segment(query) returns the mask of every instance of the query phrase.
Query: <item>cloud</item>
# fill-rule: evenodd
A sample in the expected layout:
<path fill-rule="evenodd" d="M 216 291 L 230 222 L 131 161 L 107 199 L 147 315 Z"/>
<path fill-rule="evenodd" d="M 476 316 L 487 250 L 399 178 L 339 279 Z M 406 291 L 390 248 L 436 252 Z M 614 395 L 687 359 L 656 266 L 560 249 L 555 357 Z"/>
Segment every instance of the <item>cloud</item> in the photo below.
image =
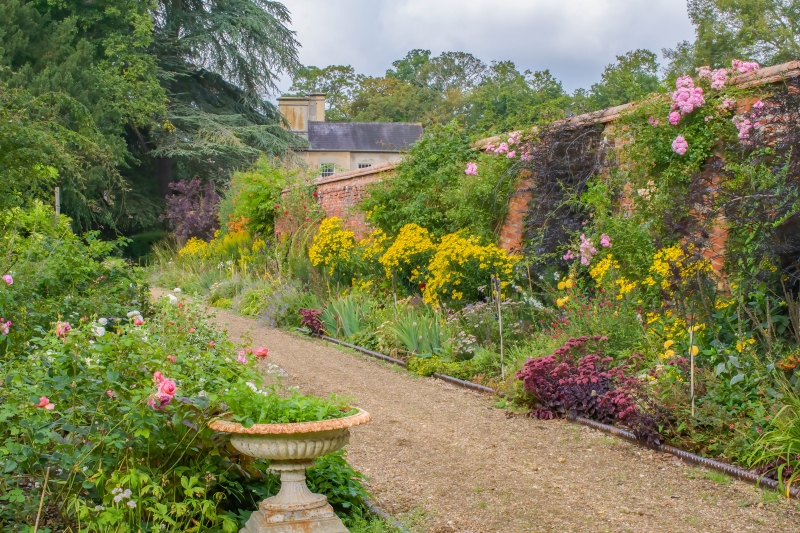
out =
<path fill-rule="evenodd" d="M 506 0 L 502 3 L 473 0 L 283 0 L 293 15 L 292 25 L 302 46 L 300 53 L 301 63 L 308 65 L 350 64 L 357 72 L 372 75 L 383 75 L 392 62 L 415 48 L 430 49 L 435 55 L 444 51 L 463 51 L 471 53 L 488 63 L 492 60 L 513 60 L 520 70 L 550 70 L 570 91 L 597 82 L 605 66 L 627 51 L 643 47 L 657 52 L 682 40 L 693 38 L 693 28 L 688 19 L 685 4 L 677 0 Z M 288 88 L 290 80 L 284 80 L 283 89 Z"/>

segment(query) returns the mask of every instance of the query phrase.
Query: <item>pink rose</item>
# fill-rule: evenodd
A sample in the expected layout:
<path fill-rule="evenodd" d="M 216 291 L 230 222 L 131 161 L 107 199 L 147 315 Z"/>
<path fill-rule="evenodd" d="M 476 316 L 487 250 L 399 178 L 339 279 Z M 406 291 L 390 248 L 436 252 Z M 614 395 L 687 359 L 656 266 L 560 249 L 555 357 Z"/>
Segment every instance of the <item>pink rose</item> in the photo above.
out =
<path fill-rule="evenodd" d="M 12 325 L 12 321 L 5 321 L 5 319 L 1 317 L 0 318 L 0 335 L 8 335 L 10 330 L 10 326 Z"/>
<path fill-rule="evenodd" d="M 171 355 L 169 355 L 166 357 L 168 361 L 174 364 L 175 362 L 176 364 L 176 360 L 175 356 Z"/>
<path fill-rule="evenodd" d="M 470 162 L 469 164 L 468 162 L 465 172 L 465 174 L 470 175 L 477 175 L 477 166 L 474 162 Z"/>
<path fill-rule="evenodd" d="M 7 284 L 8 285 L 12 285 L 13 283 L 13 278 L 11 275 L 7 274 L 2 276 L 3 282 L 4 280 Z"/>
<path fill-rule="evenodd" d="M 563 258 L 565 261 L 569 261 L 575 259 L 575 257 L 572 251 L 573 250 L 567 250 L 567 251 L 563 257 Z"/>
<path fill-rule="evenodd" d="M 512 159 L 516 157 L 516 151 L 509 151 L 507 155 L 507 158 Z"/>
<path fill-rule="evenodd" d="M 46 405 L 43 407 L 47 410 L 54 410 L 54 404 L 50 403 Z"/>
<path fill-rule="evenodd" d="M 600 241 L 601 246 L 607 248 L 611 248 L 612 246 L 611 240 L 609 236 L 605 234 L 602 234 Z"/>
<path fill-rule="evenodd" d="M 652 116 L 648 118 L 648 121 L 650 125 L 655 127 L 658 126 L 659 122 L 659 120 L 658 119 L 654 119 Z"/>
<path fill-rule="evenodd" d="M 148 404 L 152 409 L 156 410 L 160 410 L 171 403 L 172 396 L 157 394 L 148 399 Z"/>
<path fill-rule="evenodd" d="M 189 328 L 189 333 L 195 333 L 196 329 L 195 331 L 195 328 Z"/>
<path fill-rule="evenodd" d="M 113 398 L 115 397 L 115 393 L 111 390 L 107 390 L 106 393 L 109 398 Z"/>
<path fill-rule="evenodd" d="M 60 338 L 65 338 L 71 329 L 72 329 L 70 324 L 66 322 L 57 322 L 55 329 L 56 335 Z"/>
<path fill-rule="evenodd" d="M 239 355 L 237 358 L 238 362 L 243 363 L 241 364 L 246 364 L 248 361 L 247 357 L 244 355 Z"/>
<path fill-rule="evenodd" d="M 709 66 L 702 66 L 695 69 L 697 73 L 700 78 L 705 78 L 710 79 L 712 74 Z"/>
<path fill-rule="evenodd" d="M 504 142 L 503 142 L 493 151 L 496 153 L 507 153 L 509 150 L 508 144 Z"/>
<path fill-rule="evenodd" d="M 164 380 L 164 378 L 162 372 L 158 371 L 157 371 L 153 373 L 153 379 L 154 383 L 159 384 Z"/>
<path fill-rule="evenodd" d="M 36 405 L 37 408 L 41 408 L 44 407 L 50 403 L 49 399 L 47 397 L 43 396 L 40 398 L 39 404 Z"/>
<path fill-rule="evenodd" d="M 687 152 L 688 148 L 688 143 L 683 135 L 678 135 L 674 140 L 672 144 L 672 148 L 674 152 L 682 156 Z"/>
<path fill-rule="evenodd" d="M 674 126 L 678 124 L 681 118 L 681 114 L 676 111 L 674 111 L 669 114 L 669 123 Z"/>
<path fill-rule="evenodd" d="M 165 379 L 159 383 L 158 388 L 158 394 L 173 397 L 175 394 L 177 389 L 176 385 L 174 381 L 170 379 Z"/>
<path fill-rule="evenodd" d="M 254 354 L 257 357 L 267 357 L 269 351 L 267 348 L 259 346 L 255 351 Z"/>
<path fill-rule="evenodd" d="M 724 68 L 714 70 L 711 74 L 712 83 L 711 84 L 711 88 L 715 90 L 719 90 L 725 87 L 727 80 L 728 71 Z"/>
<path fill-rule="evenodd" d="M 138 316 L 134 319 L 134 325 L 137 326 L 141 326 L 143 323 L 142 317 Z"/>

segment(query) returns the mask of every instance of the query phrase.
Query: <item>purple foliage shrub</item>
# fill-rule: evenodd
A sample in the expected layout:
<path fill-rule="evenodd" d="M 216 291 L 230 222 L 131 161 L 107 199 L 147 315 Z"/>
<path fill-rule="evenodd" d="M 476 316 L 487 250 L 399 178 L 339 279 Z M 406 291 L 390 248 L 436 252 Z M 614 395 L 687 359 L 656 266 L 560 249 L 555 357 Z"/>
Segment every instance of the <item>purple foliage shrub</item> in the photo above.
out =
<path fill-rule="evenodd" d="M 529 359 L 515 377 L 523 382 L 524 390 L 535 398 L 537 404 L 531 414 L 539 419 L 551 419 L 564 416 L 588 418 L 609 424 L 619 422 L 631 428 L 638 437 L 657 444 L 659 428 L 664 422 L 664 411 L 646 398 L 640 381 L 629 375 L 630 367 L 622 365 L 614 366 L 612 358 L 604 356 L 600 349 L 600 343 L 609 339 L 601 336 L 588 337 L 584 336 L 570 341 L 549 356 Z M 595 353 L 588 353 L 590 341 L 595 344 Z"/>
<path fill-rule="evenodd" d="M 210 240 L 219 226 L 217 214 L 220 198 L 216 192 L 213 183 L 207 183 L 203 185 L 199 179 L 193 178 L 192 180 L 169 183 L 170 188 L 177 193 L 167 196 L 167 211 L 165 215 L 180 244 L 184 244 L 189 238 L 196 237 L 205 240 Z"/>
<path fill-rule="evenodd" d="M 308 328 L 313 335 L 320 335 L 324 334 L 324 327 L 320 318 L 323 310 L 315 309 L 300 308 L 297 313 L 301 316 L 301 326 Z"/>

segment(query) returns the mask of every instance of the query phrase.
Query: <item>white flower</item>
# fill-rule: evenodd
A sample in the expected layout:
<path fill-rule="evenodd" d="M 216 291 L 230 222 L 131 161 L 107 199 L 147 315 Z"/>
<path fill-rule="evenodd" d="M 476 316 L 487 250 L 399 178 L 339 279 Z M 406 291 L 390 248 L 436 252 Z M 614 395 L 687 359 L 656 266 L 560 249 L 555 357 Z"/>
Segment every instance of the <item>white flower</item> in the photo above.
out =
<path fill-rule="evenodd" d="M 101 505 L 97 505 L 94 507 L 94 511 L 98 511 L 97 512 L 105 510 L 105 507 Z"/>
<path fill-rule="evenodd" d="M 207 396 L 207 394 L 205 390 L 202 390 L 198 392 L 198 397 L 199 397 L 203 398 Z"/>
<path fill-rule="evenodd" d="M 172 294 L 166 294 L 168 295 L 164 295 L 168 298 L 170 303 L 174 305 L 175 304 L 178 302 L 178 298 Z"/>
<path fill-rule="evenodd" d="M 102 326 L 103 326 L 107 325 L 108 321 L 106 318 L 99 318 L 97 322 Z"/>
<path fill-rule="evenodd" d="M 137 316 L 141 316 L 141 314 L 138 310 L 134 310 L 127 313 L 127 317 L 130 319 Z"/>
<path fill-rule="evenodd" d="M 173 292 L 177 293 L 181 293 L 181 288 L 177 287 L 173 289 Z"/>
<path fill-rule="evenodd" d="M 123 493 L 122 493 L 125 498 L 130 498 L 132 494 L 131 490 L 129 489 L 125 489 Z"/>
<path fill-rule="evenodd" d="M 127 506 L 133 509 L 134 508 L 136 507 L 136 502 L 132 500 L 131 500 L 127 502 Z"/>
<path fill-rule="evenodd" d="M 560 274 L 557 272 L 555 272 L 554 275 L 554 279 L 557 281 L 559 281 L 560 277 Z"/>
<path fill-rule="evenodd" d="M 119 493 L 121 494 L 117 494 L 114 498 L 114 502 L 119 503 L 123 498 L 123 494 Z"/>
<path fill-rule="evenodd" d="M 96 337 L 102 337 L 106 332 L 105 328 L 101 326 L 95 326 L 93 329 Z"/>

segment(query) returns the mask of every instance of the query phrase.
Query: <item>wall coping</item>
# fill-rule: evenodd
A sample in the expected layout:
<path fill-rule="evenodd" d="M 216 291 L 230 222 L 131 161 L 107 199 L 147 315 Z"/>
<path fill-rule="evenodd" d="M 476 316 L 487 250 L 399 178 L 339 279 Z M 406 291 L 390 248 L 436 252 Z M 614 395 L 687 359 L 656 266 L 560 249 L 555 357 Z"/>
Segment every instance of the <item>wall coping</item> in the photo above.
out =
<path fill-rule="evenodd" d="M 394 169 L 401 161 L 393 161 L 391 162 L 383 163 L 362 169 L 358 169 L 336 173 L 323 178 L 319 178 L 312 183 L 316 186 L 351 179 L 358 177 L 366 176 L 380 173 Z"/>
<path fill-rule="evenodd" d="M 800 59 L 790 62 L 763 68 L 748 73 L 736 75 L 729 79 L 728 84 L 743 88 L 752 87 L 780 82 L 789 77 L 800 76 Z M 623 111 L 635 106 L 637 102 L 632 102 L 559 120 L 552 123 L 554 125 L 566 125 L 579 126 L 611 122 L 618 119 Z M 488 143 L 502 140 L 505 136 L 497 135 L 476 141 L 473 145 L 474 150 L 483 149 Z M 534 127 L 527 131 L 534 134 L 538 132 L 538 128 Z"/>

